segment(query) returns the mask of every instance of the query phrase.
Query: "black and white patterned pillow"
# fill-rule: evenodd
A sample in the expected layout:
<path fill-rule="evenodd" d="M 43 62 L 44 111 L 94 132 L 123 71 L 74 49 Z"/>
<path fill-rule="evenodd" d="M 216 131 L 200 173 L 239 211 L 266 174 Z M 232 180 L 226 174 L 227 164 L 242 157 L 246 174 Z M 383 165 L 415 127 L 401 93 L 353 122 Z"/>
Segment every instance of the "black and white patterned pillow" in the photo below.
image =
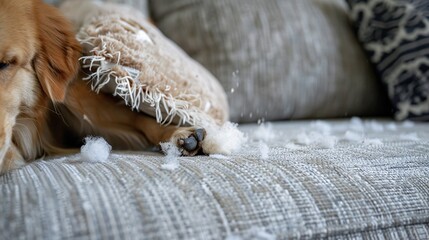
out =
<path fill-rule="evenodd" d="M 351 10 L 351 16 L 356 26 L 358 36 L 369 56 L 371 62 L 375 64 L 376 69 L 379 75 L 387 87 L 388 93 L 393 105 L 395 113 L 395 118 L 399 120 L 409 119 L 418 120 L 429 120 L 429 0 L 347 0 Z"/>

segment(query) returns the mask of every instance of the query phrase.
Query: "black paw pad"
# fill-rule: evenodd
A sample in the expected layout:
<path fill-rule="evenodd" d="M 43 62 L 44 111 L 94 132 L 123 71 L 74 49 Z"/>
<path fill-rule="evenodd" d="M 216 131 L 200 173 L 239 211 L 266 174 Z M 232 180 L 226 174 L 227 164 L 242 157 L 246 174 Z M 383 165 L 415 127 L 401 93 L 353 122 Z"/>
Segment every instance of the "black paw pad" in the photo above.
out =
<path fill-rule="evenodd" d="M 205 129 L 199 128 L 201 129 L 196 129 L 194 135 L 197 141 L 200 142 L 204 140 L 206 133 Z"/>
<path fill-rule="evenodd" d="M 204 139 L 206 135 L 206 133 L 205 129 L 200 128 L 202 129 L 198 129 L 194 130 L 192 134 L 191 134 L 186 138 L 182 138 L 178 140 L 178 147 L 183 150 L 181 151 L 183 156 L 193 156 L 200 153 L 201 152 L 202 142 Z"/>
<path fill-rule="evenodd" d="M 197 147 L 198 146 L 198 142 L 196 138 L 195 137 L 191 135 L 191 136 L 185 139 L 182 139 L 180 143 L 184 149 L 190 152 L 190 151 L 194 151 Z"/>

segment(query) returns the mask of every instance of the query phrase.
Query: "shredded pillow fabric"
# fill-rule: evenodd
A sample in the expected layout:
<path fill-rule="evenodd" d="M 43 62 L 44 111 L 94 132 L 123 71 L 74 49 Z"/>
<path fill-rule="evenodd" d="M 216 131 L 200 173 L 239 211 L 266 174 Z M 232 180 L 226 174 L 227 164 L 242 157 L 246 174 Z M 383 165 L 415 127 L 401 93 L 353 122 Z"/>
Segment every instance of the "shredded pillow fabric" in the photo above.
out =
<path fill-rule="evenodd" d="M 355 23 L 357 30 L 358 36 L 367 52 L 379 75 L 387 88 L 389 96 L 394 108 L 395 116 L 397 120 L 411 119 L 416 120 L 429 120 L 429 81 L 428 77 L 429 69 L 429 2 L 426 0 L 409 0 L 405 1 L 391 0 L 349 0 L 347 1 L 351 8 L 351 16 Z"/>
<path fill-rule="evenodd" d="M 228 119 L 228 106 L 225 93 L 216 79 L 209 72 L 183 52 L 179 47 L 169 40 L 140 13 L 127 6 L 106 3 L 70 0 L 62 4 L 62 9 L 80 29 L 77 37 L 84 47 L 84 56 L 82 60 L 83 69 L 89 74 L 86 80 L 90 81 L 93 91 L 111 93 L 122 98 L 132 109 L 139 110 L 156 118 L 158 122 L 163 124 L 196 125 L 209 119 L 222 123 Z"/>

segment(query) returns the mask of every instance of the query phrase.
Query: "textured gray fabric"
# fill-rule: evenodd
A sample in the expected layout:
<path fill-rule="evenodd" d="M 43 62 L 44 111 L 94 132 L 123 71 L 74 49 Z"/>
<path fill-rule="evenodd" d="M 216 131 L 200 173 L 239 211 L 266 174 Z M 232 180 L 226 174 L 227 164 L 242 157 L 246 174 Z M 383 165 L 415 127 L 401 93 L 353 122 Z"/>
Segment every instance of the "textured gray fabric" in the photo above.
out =
<path fill-rule="evenodd" d="M 362 124 L 355 120 L 349 121 L 278 123 L 269 128 L 250 125 L 240 127 L 249 135 L 249 142 L 240 152 L 228 157 L 215 156 L 207 157 L 181 158 L 179 168 L 171 173 L 160 168 L 166 158 L 156 153 L 114 153 L 106 163 L 83 163 L 70 161 L 78 156 L 35 162 L 23 168 L 0 177 L 0 239 L 222 239 L 233 236 L 246 238 L 262 236 L 284 239 L 318 239 L 326 236 L 332 239 L 429 239 L 429 125 L 419 125 L 413 126 L 369 121 Z M 320 142 L 303 141 L 303 134 L 317 138 L 317 133 L 324 135 Z M 331 139 L 336 139 L 335 145 L 321 144 Z M 351 137 L 352 133 L 361 133 L 363 138 Z"/>
<path fill-rule="evenodd" d="M 209 69 L 220 81 L 228 93 L 231 107 L 231 120 L 238 122 L 254 121 L 263 118 L 267 120 L 280 119 L 318 117 L 339 117 L 370 114 L 380 114 L 389 109 L 385 94 L 381 92 L 373 72 L 355 36 L 347 14 L 345 2 L 341 0 L 308 0 L 304 1 L 286 0 L 215 0 L 154 0 L 149 2 L 150 11 L 155 22 L 165 35 L 177 43 L 192 57 Z"/>

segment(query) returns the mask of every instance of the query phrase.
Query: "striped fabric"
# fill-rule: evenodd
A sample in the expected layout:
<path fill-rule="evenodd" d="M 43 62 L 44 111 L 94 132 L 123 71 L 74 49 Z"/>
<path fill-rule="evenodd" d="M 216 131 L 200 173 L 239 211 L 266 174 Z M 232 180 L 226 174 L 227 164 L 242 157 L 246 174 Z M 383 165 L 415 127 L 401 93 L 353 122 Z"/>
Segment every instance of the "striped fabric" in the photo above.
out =
<path fill-rule="evenodd" d="M 347 0 L 351 8 L 351 15 L 356 24 L 358 35 L 369 55 L 371 62 L 375 64 L 378 73 L 385 84 L 394 107 L 396 118 L 401 120 L 408 119 L 429 120 L 429 5 L 429 1 L 425 0 Z"/>
<path fill-rule="evenodd" d="M 157 153 L 113 153 L 105 163 L 91 163 L 75 161 L 80 156 L 66 156 L 62 158 L 41 160 L 0 177 L 0 239 L 276 239 L 429 239 L 429 126 L 370 121 L 362 123 L 356 120 L 350 121 L 276 123 L 271 126 L 246 125 L 240 128 L 249 135 L 249 141 L 242 151 L 230 156 L 204 156 L 192 158 L 180 158 L 180 168 L 171 172 L 160 168 L 166 159 Z M 325 144 L 333 139 L 333 144 Z"/>

